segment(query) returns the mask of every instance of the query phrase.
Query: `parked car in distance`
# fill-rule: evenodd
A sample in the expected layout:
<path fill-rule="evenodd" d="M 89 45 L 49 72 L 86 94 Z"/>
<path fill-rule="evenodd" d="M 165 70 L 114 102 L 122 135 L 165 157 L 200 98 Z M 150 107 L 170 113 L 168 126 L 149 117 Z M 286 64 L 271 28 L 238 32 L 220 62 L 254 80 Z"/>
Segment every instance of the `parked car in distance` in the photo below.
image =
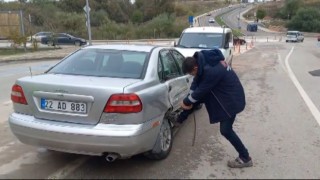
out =
<path fill-rule="evenodd" d="M 87 43 L 85 39 L 77 37 L 75 37 L 69 34 L 65 33 L 55 33 L 50 36 L 46 37 L 43 37 L 41 41 L 43 45 L 44 44 L 47 44 L 52 46 L 59 45 L 74 45 L 79 46 L 86 45 Z"/>
<path fill-rule="evenodd" d="M 247 31 L 252 32 L 257 32 L 258 31 L 258 27 L 257 23 L 249 23 L 247 26 Z"/>
<path fill-rule="evenodd" d="M 318 39 L 319 42 L 320 40 L 320 34 L 317 39 Z"/>
<path fill-rule="evenodd" d="M 242 38 L 235 36 L 234 35 L 233 40 L 234 45 L 238 44 L 242 45 L 246 44 L 246 40 Z"/>
<path fill-rule="evenodd" d="M 173 138 L 172 130 L 175 118 L 180 109 L 180 102 L 187 96 L 192 78 L 190 75 L 184 75 L 182 71 L 182 64 L 185 57 L 172 47 L 163 47 L 144 45 L 134 45 L 122 44 L 120 45 L 97 45 L 84 47 L 76 51 L 42 74 L 25 77 L 18 79 L 13 86 L 11 95 L 14 111 L 9 118 L 10 128 L 14 135 L 23 143 L 58 151 L 91 155 L 106 156 L 107 161 L 113 161 L 118 158 L 125 158 L 142 153 L 152 159 L 163 159 L 167 157 L 171 150 Z"/>
<path fill-rule="evenodd" d="M 210 12 L 205 15 L 210 16 L 211 16 L 211 13 Z"/>
<path fill-rule="evenodd" d="M 8 40 L 8 37 L 2 36 L 0 36 L 0 40 Z"/>
<path fill-rule="evenodd" d="M 303 42 L 304 40 L 304 36 L 301 32 L 297 31 L 287 31 L 286 40 L 286 42 Z"/>
<path fill-rule="evenodd" d="M 213 18 L 209 18 L 208 22 L 211 23 L 215 23 L 215 19 Z"/>
<path fill-rule="evenodd" d="M 48 37 L 52 35 L 54 33 L 50 32 L 39 32 L 31 36 L 27 37 L 27 41 L 34 41 L 41 42 L 42 38 Z"/>

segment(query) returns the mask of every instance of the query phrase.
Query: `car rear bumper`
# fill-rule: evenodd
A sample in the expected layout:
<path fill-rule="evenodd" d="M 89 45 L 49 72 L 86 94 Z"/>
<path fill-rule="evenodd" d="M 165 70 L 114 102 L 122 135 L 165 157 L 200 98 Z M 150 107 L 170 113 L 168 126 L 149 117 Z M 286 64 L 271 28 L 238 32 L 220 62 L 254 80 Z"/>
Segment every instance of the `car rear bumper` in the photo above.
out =
<path fill-rule="evenodd" d="M 153 123 L 159 121 L 159 118 L 147 122 L 142 124 L 124 125 L 105 124 L 89 125 L 85 125 L 70 123 L 66 123 L 37 119 L 32 116 L 15 113 L 12 113 L 9 118 L 9 124 L 12 132 L 22 143 L 46 148 L 59 151 L 81 154 L 92 155 L 102 155 L 105 153 L 114 153 L 118 154 L 123 158 L 138 154 L 152 149 L 156 141 L 160 127 L 158 126 L 152 128 L 152 124 L 159 124 L 161 123 Z"/>

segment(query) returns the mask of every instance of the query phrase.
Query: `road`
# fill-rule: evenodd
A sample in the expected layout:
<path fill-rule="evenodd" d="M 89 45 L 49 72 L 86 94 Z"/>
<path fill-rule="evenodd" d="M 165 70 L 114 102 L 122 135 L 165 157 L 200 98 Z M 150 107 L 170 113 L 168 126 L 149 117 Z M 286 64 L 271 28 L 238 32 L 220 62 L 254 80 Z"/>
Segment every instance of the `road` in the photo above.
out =
<path fill-rule="evenodd" d="M 238 115 L 235 125 L 235 129 L 246 145 L 254 161 L 254 167 L 245 169 L 230 169 L 226 167 L 226 161 L 236 156 L 236 152 L 230 145 L 219 133 L 219 124 L 209 125 L 208 116 L 204 108 L 196 112 L 197 128 L 197 136 L 195 146 L 191 147 L 194 127 L 192 116 L 187 120 L 175 137 L 172 151 L 169 157 L 162 161 L 152 161 L 140 156 L 136 156 L 130 159 L 120 160 L 113 163 L 108 163 L 101 157 L 94 157 L 68 154 L 50 151 L 21 144 L 10 132 L 7 121 L 9 115 L 12 111 L 12 105 L 10 101 L 10 89 L 16 78 L 29 74 L 30 65 L 34 74 L 44 71 L 58 61 L 41 61 L 28 63 L 0 65 L 0 81 L 1 85 L 0 106 L 0 178 L 129 178 L 320 178 L 320 155 L 319 151 L 320 145 L 320 123 L 315 116 L 320 108 L 320 85 L 320 76 L 313 76 L 308 72 L 320 69 L 320 54 L 314 39 L 306 38 L 304 43 L 291 43 L 277 42 L 267 43 L 257 42 L 253 49 L 234 58 L 234 68 L 243 84 L 246 94 L 247 105 L 245 110 Z M 312 104 L 316 107 L 310 110 Z"/>

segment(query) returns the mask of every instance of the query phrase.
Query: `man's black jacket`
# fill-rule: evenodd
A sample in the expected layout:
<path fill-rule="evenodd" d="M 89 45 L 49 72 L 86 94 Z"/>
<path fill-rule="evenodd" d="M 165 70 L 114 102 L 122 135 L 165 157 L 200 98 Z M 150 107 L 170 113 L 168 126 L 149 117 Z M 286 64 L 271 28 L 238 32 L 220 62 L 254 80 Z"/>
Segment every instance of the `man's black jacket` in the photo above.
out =
<path fill-rule="evenodd" d="M 211 50 L 203 50 L 194 54 L 194 56 L 197 60 L 198 66 L 198 70 L 197 74 L 194 78 L 191 87 L 190 95 L 184 99 L 184 104 L 189 105 L 193 104 L 199 101 L 205 103 L 210 119 L 210 123 L 215 123 L 230 118 L 240 112 L 244 110 L 246 104 L 244 91 L 240 81 L 236 74 L 224 61 L 224 57 L 219 49 L 215 49 Z"/>

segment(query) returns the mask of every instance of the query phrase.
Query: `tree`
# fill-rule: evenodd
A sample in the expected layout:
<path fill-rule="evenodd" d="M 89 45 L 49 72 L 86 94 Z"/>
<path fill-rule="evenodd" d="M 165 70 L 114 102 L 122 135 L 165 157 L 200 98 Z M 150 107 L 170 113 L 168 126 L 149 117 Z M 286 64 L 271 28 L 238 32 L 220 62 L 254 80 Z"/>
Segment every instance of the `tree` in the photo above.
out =
<path fill-rule="evenodd" d="M 58 4 L 60 8 L 64 10 L 66 12 L 76 12 L 78 13 L 83 12 L 83 8 L 86 4 L 85 0 L 60 0 Z"/>
<path fill-rule="evenodd" d="M 264 18 L 266 15 L 266 11 L 262 9 L 258 9 L 256 13 L 257 19 L 261 19 L 260 20 Z"/>
<path fill-rule="evenodd" d="M 286 0 L 285 3 L 284 7 L 281 9 L 278 15 L 279 16 L 283 19 L 290 19 L 296 14 L 298 10 L 301 6 L 302 5 L 302 1 L 300 0 Z"/>
<path fill-rule="evenodd" d="M 301 8 L 288 24 L 287 26 L 289 29 L 302 31 L 309 32 L 320 32 L 320 11 L 316 8 Z"/>
<path fill-rule="evenodd" d="M 97 11 L 93 11 L 90 13 L 91 21 L 91 26 L 100 26 L 106 22 L 107 20 L 108 22 L 108 14 L 105 10 L 101 9 Z"/>
<path fill-rule="evenodd" d="M 143 13 L 139 10 L 135 10 L 133 13 L 132 18 L 133 19 L 131 19 L 133 23 L 141 23 L 143 20 Z"/>

